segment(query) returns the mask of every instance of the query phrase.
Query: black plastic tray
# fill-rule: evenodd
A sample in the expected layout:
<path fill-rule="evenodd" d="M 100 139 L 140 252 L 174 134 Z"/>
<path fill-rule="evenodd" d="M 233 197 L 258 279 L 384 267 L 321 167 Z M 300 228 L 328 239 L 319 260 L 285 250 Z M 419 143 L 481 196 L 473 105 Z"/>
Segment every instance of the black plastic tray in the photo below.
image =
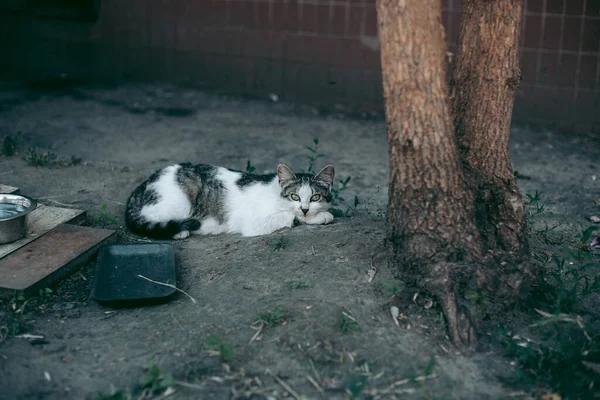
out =
<path fill-rule="evenodd" d="M 95 281 L 92 290 L 92 297 L 101 302 L 119 302 L 124 301 L 134 302 L 144 300 L 165 298 L 173 294 L 176 290 L 170 287 L 153 283 L 139 277 L 140 275 L 158 282 L 170 284 L 176 286 L 176 276 L 175 259 L 173 247 L 168 244 L 150 243 L 152 244 L 133 244 L 111 245 L 105 246 L 100 249 L 97 261 L 97 271 Z"/>

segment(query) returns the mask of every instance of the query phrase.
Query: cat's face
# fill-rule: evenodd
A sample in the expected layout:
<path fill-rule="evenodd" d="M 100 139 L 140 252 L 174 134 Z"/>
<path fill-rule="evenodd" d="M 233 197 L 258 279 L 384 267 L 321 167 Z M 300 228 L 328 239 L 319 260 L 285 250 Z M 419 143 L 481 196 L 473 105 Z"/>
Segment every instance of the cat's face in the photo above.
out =
<path fill-rule="evenodd" d="M 288 201 L 289 206 L 293 210 L 297 217 L 304 218 L 309 218 L 323 211 L 325 211 L 330 207 L 332 198 L 331 189 L 334 177 L 334 167 L 329 165 L 324 168 L 316 175 L 299 173 L 295 175 L 287 165 L 279 164 L 277 172 L 281 189 L 281 196 Z"/>

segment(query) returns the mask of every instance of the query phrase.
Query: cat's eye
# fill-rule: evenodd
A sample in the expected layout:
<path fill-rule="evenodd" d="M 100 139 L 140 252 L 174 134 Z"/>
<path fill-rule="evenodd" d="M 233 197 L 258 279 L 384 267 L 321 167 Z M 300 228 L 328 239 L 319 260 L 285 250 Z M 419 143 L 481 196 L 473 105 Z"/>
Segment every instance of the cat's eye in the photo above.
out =
<path fill-rule="evenodd" d="M 310 200 L 314 202 L 318 201 L 321 197 L 321 195 L 319 194 L 314 194 L 311 198 Z"/>
<path fill-rule="evenodd" d="M 296 201 L 300 201 L 300 197 L 296 194 L 291 194 L 291 196 L 292 200 Z"/>

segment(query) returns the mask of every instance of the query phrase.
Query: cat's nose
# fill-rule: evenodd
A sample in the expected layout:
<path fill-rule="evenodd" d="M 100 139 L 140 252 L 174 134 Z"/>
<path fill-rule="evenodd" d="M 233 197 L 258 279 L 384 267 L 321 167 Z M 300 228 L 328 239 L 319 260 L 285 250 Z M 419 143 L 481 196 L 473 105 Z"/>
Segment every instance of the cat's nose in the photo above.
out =
<path fill-rule="evenodd" d="M 301 208 L 303 209 L 301 209 L 305 216 L 308 212 L 309 210 L 309 209 Z"/>

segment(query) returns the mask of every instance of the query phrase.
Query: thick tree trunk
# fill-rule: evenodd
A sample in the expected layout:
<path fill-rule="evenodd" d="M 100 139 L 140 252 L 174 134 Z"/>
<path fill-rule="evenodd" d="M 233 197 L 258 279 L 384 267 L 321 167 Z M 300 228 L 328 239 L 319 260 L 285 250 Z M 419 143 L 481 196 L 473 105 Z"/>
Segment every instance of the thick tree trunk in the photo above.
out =
<path fill-rule="evenodd" d="M 463 2 L 462 20 L 456 64 L 452 84 L 452 103 L 455 128 L 466 177 L 475 196 L 476 222 L 486 250 L 498 250 L 512 252 L 518 258 L 526 257 L 528 253 L 523 204 L 510 162 L 509 151 L 510 126 L 514 100 L 514 92 L 520 80 L 519 60 L 518 56 L 522 14 L 522 0 L 495 0 L 491 1 L 467 0 Z"/>
<path fill-rule="evenodd" d="M 465 187 L 450 111 L 445 61 L 446 47 L 441 20 L 441 5 L 439 0 L 377 0 L 377 9 L 387 126 L 390 167 L 389 197 L 387 214 L 388 238 L 390 249 L 390 265 L 401 267 L 404 276 L 435 295 L 440 301 L 448 321 L 452 339 L 456 344 L 469 343 L 474 339 L 472 327 L 458 308 L 457 295 L 462 273 L 471 262 L 480 258 L 481 244 L 473 219 L 473 200 L 471 194 Z"/>

